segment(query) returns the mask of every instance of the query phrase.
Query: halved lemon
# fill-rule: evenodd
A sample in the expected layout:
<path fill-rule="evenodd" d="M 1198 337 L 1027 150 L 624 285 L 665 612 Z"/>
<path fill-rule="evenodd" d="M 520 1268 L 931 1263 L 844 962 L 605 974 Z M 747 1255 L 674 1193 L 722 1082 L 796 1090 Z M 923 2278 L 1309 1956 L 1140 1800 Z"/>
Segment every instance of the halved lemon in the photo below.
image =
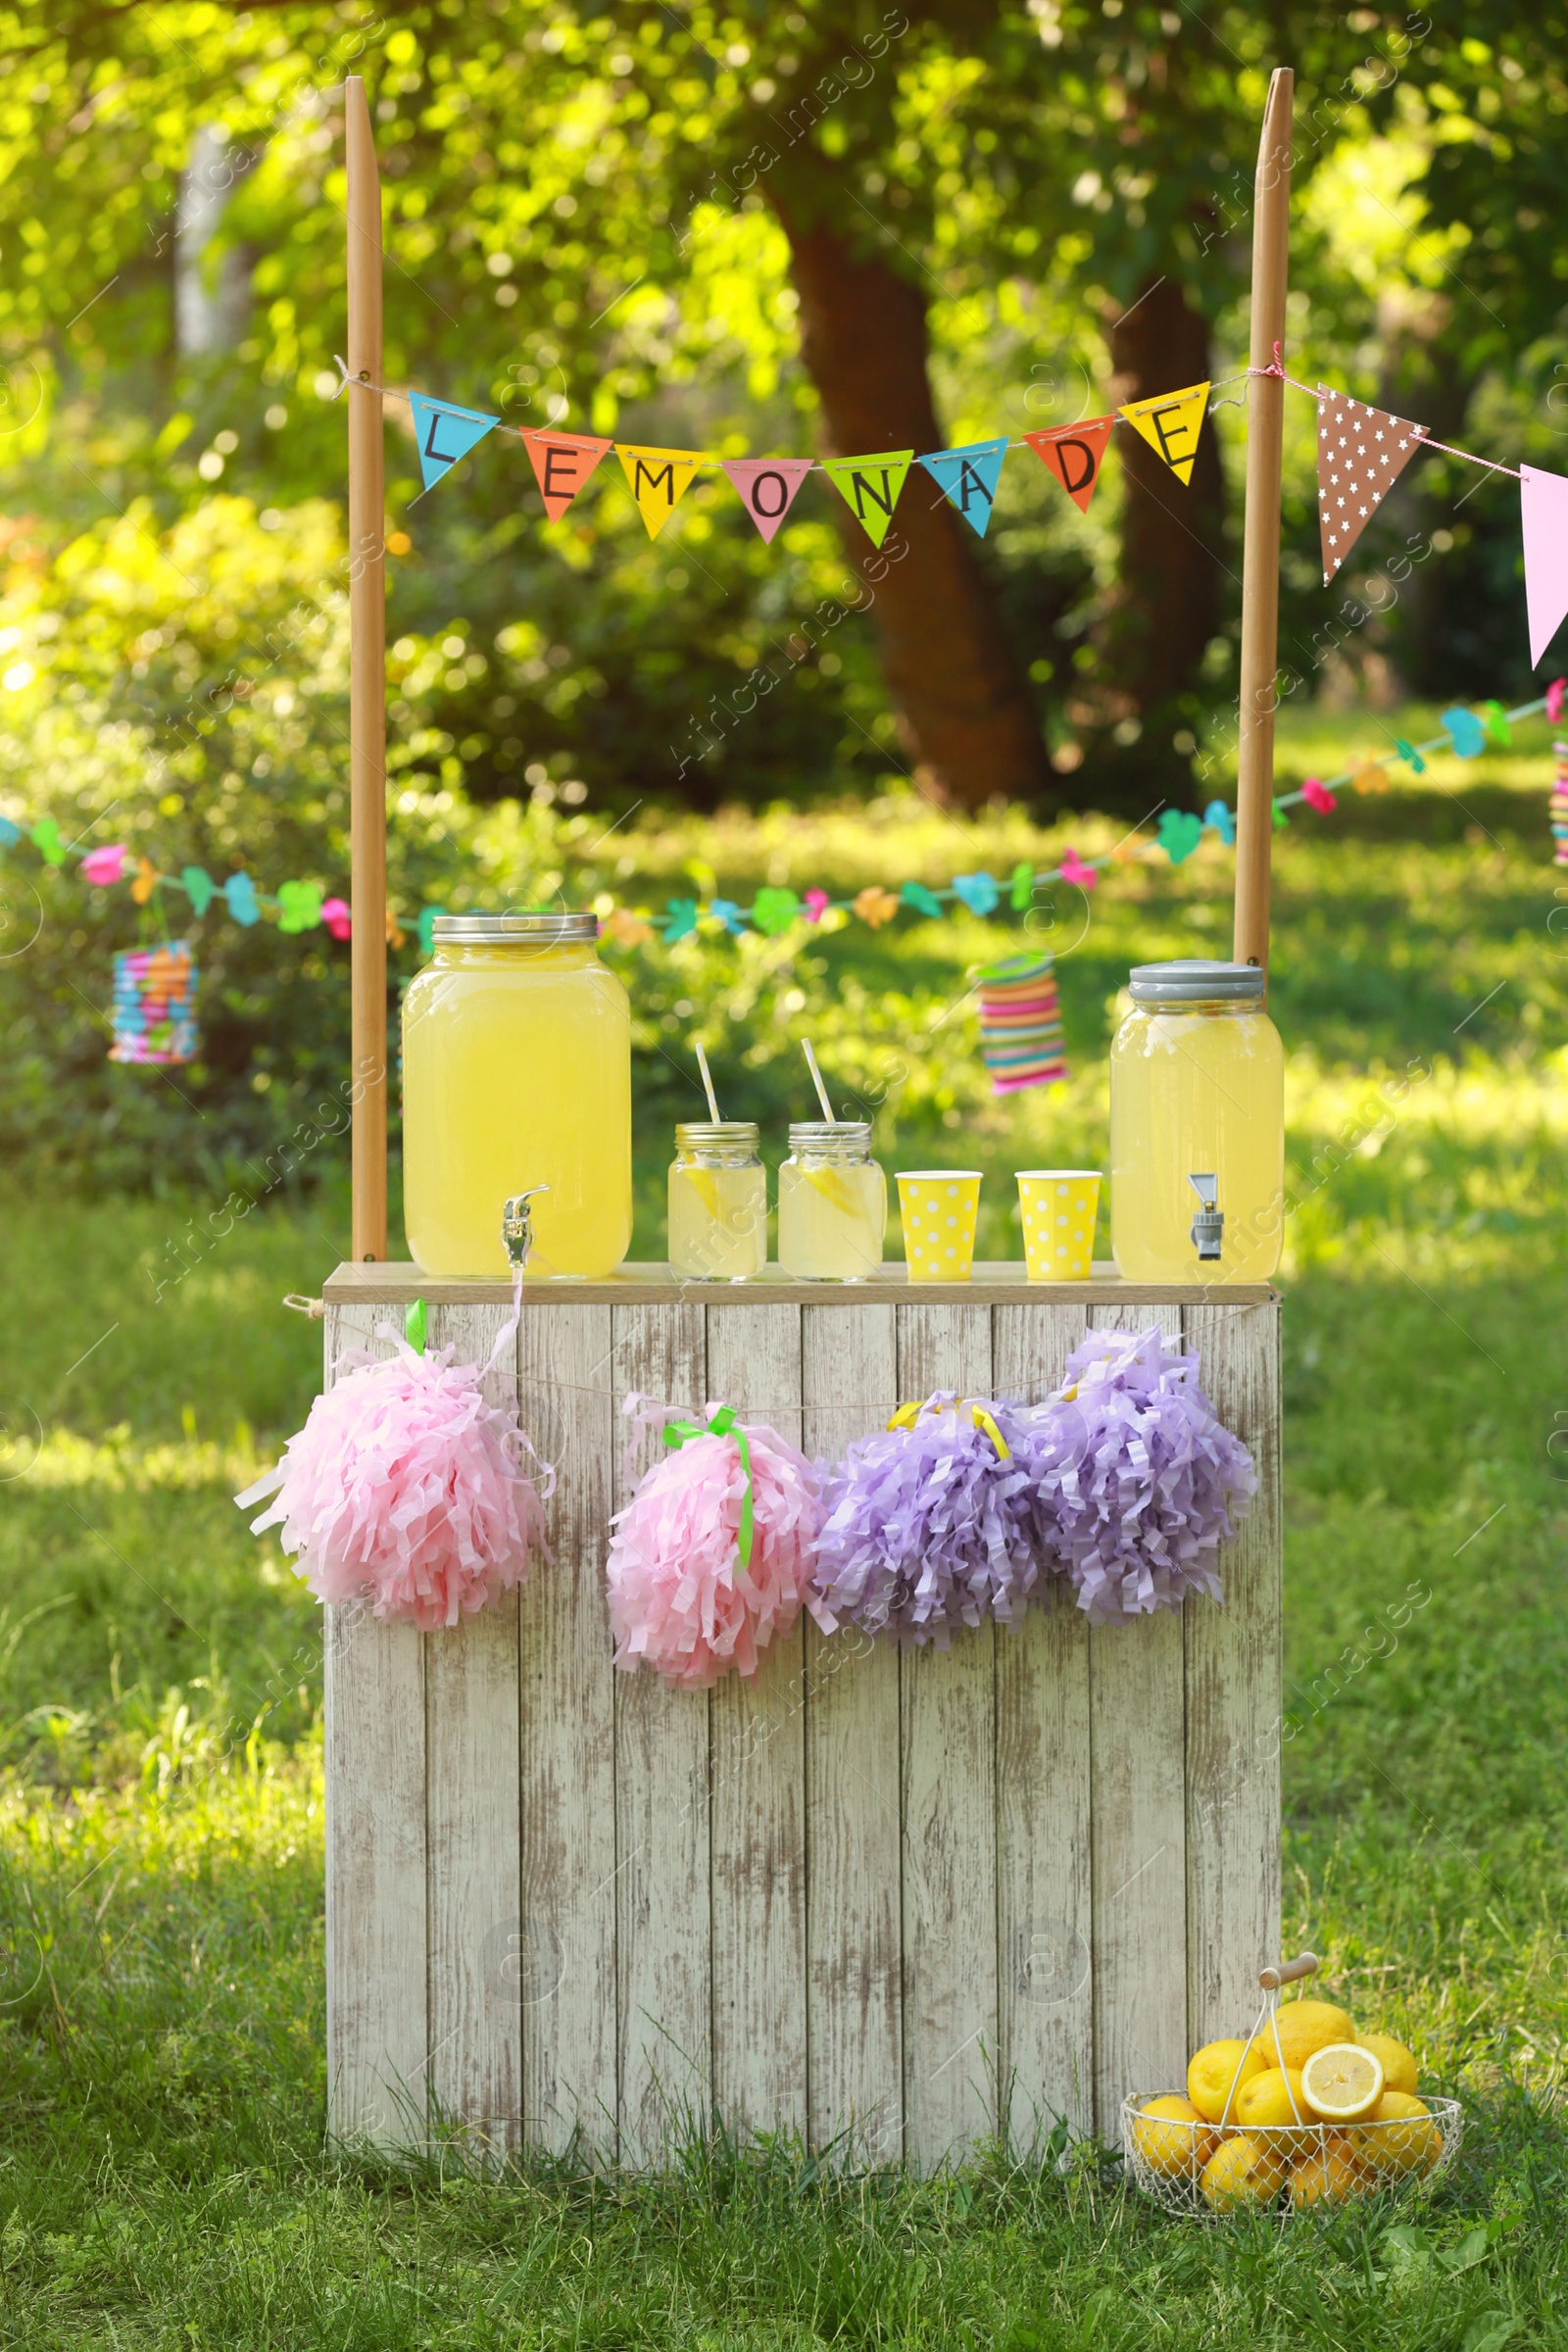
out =
<path fill-rule="evenodd" d="M 1301 2070 L 1302 2098 L 1313 2115 L 1325 2122 L 1339 2124 L 1356 2123 L 1368 2116 L 1384 2092 L 1384 2070 L 1377 2053 L 1358 2044 L 1342 2042 L 1329 2045 L 1310 2054 Z"/>

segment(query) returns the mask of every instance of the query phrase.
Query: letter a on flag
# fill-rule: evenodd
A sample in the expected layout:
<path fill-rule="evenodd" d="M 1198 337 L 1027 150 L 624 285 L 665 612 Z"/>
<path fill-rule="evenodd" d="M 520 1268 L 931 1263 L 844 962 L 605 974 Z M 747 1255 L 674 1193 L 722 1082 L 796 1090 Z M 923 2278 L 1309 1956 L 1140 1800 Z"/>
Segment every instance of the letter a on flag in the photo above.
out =
<path fill-rule="evenodd" d="M 722 468 L 741 498 L 764 541 L 770 544 L 811 466 L 811 461 L 785 459 L 722 461 Z"/>
<path fill-rule="evenodd" d="M 628 485 L 651 538 L 656 538 L 691 482 L 695 468 L 706 462 L 704 453 L 615 444 Z"/>
<path fill-rule="evenodd" d="M 948 498 L 980 536 L 984 538 L 991 515 L 996 490 L 1008 446 L 1006 438 L 970 445 L 964 445 L 920 457 L 919 463 L 936 480 Z"/>
<path fill-rule="evenodd" d="M 409 394 L 415 424 L 424 491 L 432 487 L 450 467 L 466 455 L 500 422 L 499 416 L 431 399 L 417 392 Z"/>
<path fill-rule="evenodd" d="M 899 496 L 914 457 L 912 450 L 824 460 L 822 466 L 875 546 L 880 547 L 887 533 Z"/>
<path fill-rule="evenodd" d="M 1087 512 L 1100 477 L 1105 446 L 1115 421 L 1114 416 L 1105 416 L 1069 427 L 1054 428 L 1024 435 L 1025 442 L 1053 472 L 1081 511 Z"/>
<path fill-rule="evenodd" d="M 1527 611 L 1532 667 L 1540 662 L 1568 610 L 1568 478 L 1529 466 L 1521 466 L 1521 510 Z"/>
<path fill-rule="evenodd" d="M 1210 384 L 1206 381 L 1164 395 L 1124 406 L 1119 413 L 1158 454 L 1185 486 L 1190 483 Z"/>
<path fill-rule="evenodd" d="M 559 433 L 540 428 L 519 428 L 550 520 L 559 520 L 613 444 L 610 439 L 595 436 Z"/>

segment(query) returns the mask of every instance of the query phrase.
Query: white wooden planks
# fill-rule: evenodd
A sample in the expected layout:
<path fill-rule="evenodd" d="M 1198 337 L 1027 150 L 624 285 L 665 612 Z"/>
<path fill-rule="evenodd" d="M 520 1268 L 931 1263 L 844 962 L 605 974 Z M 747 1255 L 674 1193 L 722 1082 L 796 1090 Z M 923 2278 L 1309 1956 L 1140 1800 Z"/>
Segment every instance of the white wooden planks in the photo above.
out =
<path fill-rule="evenodd" d="M 562 2151 L 579 2134 L 588 2146 L 612 2156 L 617 2146 L 615 1994 L 616 1966 L 614 1719 L 610 1637 L 603 1593 L 603 1563 L 619 1434 L 612 1402 L 611 1310 L 607 1305 L 551 1303 L 526 1312 L 518 1339 L 522 1422 L 557 1465 L 558 1486 L 547 1513 L 555 1564 L 538 1568 L 521 1599 L 519 1753 L 521 1868 L 518 1942 L 507 1961 L 522 1990 L 525 2134 L 535 2144 Z"/>
<path fill-rule="evenodd" d="M 937 1389 L 1041 1397 L 1056 1386 L 1086 1318 L 1083 1301 L 1050 1295 L 1005 1300 L 530 1300 L 518 1343 L 524 1424 L 560 1466 L 552 1567 L 538 1566 L 520 1603 L 425 1638 L 356 1609 L 328 1613 L 328 2032 L 332 2130 L 399 2145 L 423 2140 L 431 2109 L 465 2121 L 477 2153 L 582 2140 L 602 2158 L 658 2163 L 687 2126 L 802 2131 L 813 2146 L 933 2171 L 998 2131 L 1023 2155 L 1062 2117 L 1113 2139 L 1124 2089 L 1179 2084 L 1189 2046 L 1246 2020 L 1259 1961 L 1278 1938 L 1280 1654 L 1277 1308 L 1227 1299 L 1185 1308 L 1215 1407 L 1253 1448 L 1262 1488 L 1240 1541 L 1220 1557 L 1228 1600 L 1092 1635 L 1073 1608 L 1031 1609 L 1021 1629 L 966 1632 L 943 1654 L 802 1628 L 758 1680 L 694 1693 L 613 1671 L 602 1585 L 610 1513 L 623 1497 L 621 1399 L 632 1386 L 681 1405 L 720 1397 L 827 1457 L 885 1422 L 896 1401 Z M 482 1359 L 506 1309 L 475 1301 L 433 1311 L 430 1340 Z M 1178 1309 L 1132 1299 L 1096 1320 L 1175 1333 Z M 370 1338 L 374 1307 L 329 1308 L 327 1348 Z"/>
<path fill-rule="evenodd" d="M 1278 1314 L 1273 1308 L 1204 1304 L 1186 1309 L 1187 1339 L 1200 1353 L 1200 1378 L 1221 1420 L 1250 1446 L 1260 1485 L 1237 1539 L 1220 1553 L 1224 1605 L 1194 1596 L 1185 1605 L 1189 2038 L 1192 2046 L 1248 2029 L 1257 2004 L 1256 1970 L 1279 1952 L 1282 1694 Z"/>
<path fill-rule="evenodd" d="M 906 2154 L 920 2172 L 932 2172 L 995 2131 L 999 2010 L 997 1942 L 995 1627 L 989 1622 L 955 1636 L 950 1649 L 910 1648 L 902 1657 L 904 2090 Z M 906 1401 L 926 1396 L 941 1388 L 983 1398 L 993 1391 L 990 1307 L 906 1304 L 898 1307 L 899 1387 Z"/>
<path fill-rule="evenodd" d="M 1100 2137 L 1113 2145 L 1119 2140 L 1121 2100 L 1129 2091 L 1178 2088 L 1185 2081 L 1187 2057 L 1183 1622 L 1180 1612 L 1165 1609 L 1132 1625 L 1096 1627 L 1090 1633 L 1095 2121 Z M 1168 1338 L 1180 1338 L 1180 1308 L 1145 1305 L 1133 1315 L 1091 1309 L 1091 1329 L 1161 1329 Z"/>
<path fill-rule="evenodd" d="M 430 2093 L 434 2114 L 466 2123 L 478 2161 L 489 2163 L 520 2144 L 523 2104 L 519 1766 L 518 1595 L 512 1592 L 455 1630 L 425 1637 L 425 1786 Z M 457 1364 L 487 1364 L 509 1309 L 436 1305 L 428 1311 L 429 1349 L 455 1345 Z M 482 1384 L 488 1403 L 515 1402 L 516 1340 Z M 536 1557 L 531 1574 L 551 1573 Z"/>
<path fill-rule="evenodd" d="M 426 2116 L 427 1991 L 424 1649 L 416 1628 L 375 1620 L 368 1602 L 326 1609 L 324 1653 L 327 1904 L 326 1967 L 329 2119 L 333 2133 L 406 2147 L 423 2141 Z M 401 1327 L 402 1310 L 327 1308 L 324 1325 L 325 1386 L 332 1386 L 334 1358 L 347 1347 L 391 1351 L 374 1338 L 374 1323 L 389 1318 Z"/>
<path fill-rule="evenodd" d="M 805 1622 L 776 1644 L 755 1681 L 727 1675 L 711 1691 L 712 2096 L 719 2112 L 741 2129 L 807 2132 L 807 1973 L 805 1728 Z M 801 1446 L 801 1309 L 793 1306 L 724 1306 L 707 1313 L 708 1384 L 712 1396 Z"/>
<path fill-rule="evenodd" d="M 630 2166 L 656 2163 L 676 2137 L 707 2127 L 711 2103 L 711 1981 L 710 1863 L 710 1705 L 708 1693 L 669 1687 L 650 1670 L 614 1675 L 615 1888 L 618 1941 L 617 2000 L 621 2158 Z M 612 1378 L 617 1398 L 634 1391 L 698 1411 L 708 1395 L 704 1308 L 684 1302 L 670 1307 L 615 1307 Z M 656 1436 L 642 1442 L 632 1479 L 619 1484 L 617 1502 L 625 1502 L 638 1477 L 664 1450 Z"/>
<path fill-rule="evenodd" d="M 872 2162 L 895 2162 L 904 2152 L 899 1652 L 847 1627 L 829 1641 L 807 1627 L 806 1758 L 808 2028 L 808 2133 L 811 2147 Z M 898 1400 L 895 1312 L 893 1305 L 807 1306 L 802 1309 L 806 1452 L 825 1458 L 841 1454 L 851 1440 L 884 1424 Z"/>
<path fill-rule="evenodd" d="M 1050 1606 L 1030 1605 L 1020 1626 L 996 1632 L 998 1927 L 1002 2102 L 1009 2147 L 1026 2156 L 1063 2117 L 1077 2132 L 1093 2124 L 1093 2028 L 1088 1625 L 1067 1594 L 1059 1594 Z M 994 1309 L 995 1389 L 999 1396 L 1040 1403 L 1062 1384 L 1067 1357 L 1085 1335 L 1084 1307 L 1042 1303 Z"/>

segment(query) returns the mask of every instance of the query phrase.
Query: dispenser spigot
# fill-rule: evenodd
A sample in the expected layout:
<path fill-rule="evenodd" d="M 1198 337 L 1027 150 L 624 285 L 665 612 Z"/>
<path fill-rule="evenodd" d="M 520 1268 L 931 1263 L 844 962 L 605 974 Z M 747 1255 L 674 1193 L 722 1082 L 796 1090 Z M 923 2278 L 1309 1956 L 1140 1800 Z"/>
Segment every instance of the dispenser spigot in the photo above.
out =
<path fill-rule="evenodd" d="M 1225 1214 L 1217 1206 L 1217 1175 L 1213 1173 L 1190 1173 L 1188 1180 L 1198 1197 L 1200 1205 L 1192 1222 L 1191 1234 L 1200 1261 L 1218 1261 L 1221 1257 Z"/>
<path fill-rule="evenodd" d="M 540 1185 L 504 1200 L 501 1234 L 512 1267 L 525 1272 L 527 1258 L 532 1246 L 531 1212 L 528 1204 L 533 1198 L 550 1190 L 549 1185 Z"/>

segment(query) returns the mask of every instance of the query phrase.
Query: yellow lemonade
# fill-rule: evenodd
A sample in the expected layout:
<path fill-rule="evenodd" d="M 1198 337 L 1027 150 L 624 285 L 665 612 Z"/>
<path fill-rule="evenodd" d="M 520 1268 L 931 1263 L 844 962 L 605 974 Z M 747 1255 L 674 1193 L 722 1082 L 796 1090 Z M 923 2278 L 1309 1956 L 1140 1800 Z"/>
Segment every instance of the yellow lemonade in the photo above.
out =
<path fill-rule="evenodd" d="M 403 1012 L 405 1223 L 410 1250 L 421 1270 L 435 1277 L 495 1278 L 511 1271 L 499 1230 L 507 1197 L 544 1186 L 531 1204 L 535 1241 L 528 1264 L 529 1278 L 604 1276 L 620 1262 L 630 1240 L 631 1218 L 630 1007 L 619 980 L 597 961 L 595 918 L 591 915 L 437 917 L 433 962 L 409 986 Z"/>
<path fill-rule="evenodd" d="M 1284 1224 L 1283 1052 L 1279 1036 L 1261 1005 L 1261 976 L 1248 967 L 1195 962 L 1145 967 L 1132 975 L 1132 1002 L 1111 1048 L 1111 1243 L 1118 1270 L 1128 1280 L 1228 1283 L 1266 1281 L 1278 1267 Z M 1208 1230 L 1195 1237 L 1195 1218 L 1201 1214 Z"/>
<path fill-rule="evenodd" d="M 792 1124 L 792 1154 L 780 1167 L 778 1185 L 778 1257 L 781 1270 L 798 1279 L 852 1281 L 865 1279 L 881 1266 L 887 1212 L 886 1181 L 881 1167 L 869 1157 L 869 1124 L 860 1122 Z"/>
<path fill-rule="evenodd" d="M 765 1171 L 758 1155 L 758 1127 L 752 1122 L 687 1123 L 677 1127 L 676 1158 L 668 1174 L 668 1259 L 672 1272 L 688 1280 L 741 1281 L 760 1275 L 766 1262 L 767 1202 Z"/>

